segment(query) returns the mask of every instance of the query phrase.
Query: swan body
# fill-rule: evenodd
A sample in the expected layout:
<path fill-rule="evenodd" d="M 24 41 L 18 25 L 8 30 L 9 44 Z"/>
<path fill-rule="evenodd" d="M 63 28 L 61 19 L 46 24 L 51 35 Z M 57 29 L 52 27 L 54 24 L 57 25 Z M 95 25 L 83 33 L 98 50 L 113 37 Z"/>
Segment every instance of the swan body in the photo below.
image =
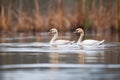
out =
<path fill-rule="evenodd" d="M 56 40 L 57 36 L 58 38 L 58 33 L 57 29 L 53 28 L 51 29 L 50 29 L 49 33 L 50 33 L 54 34 L 53 38 L 50 40 L 50 44 L 55 45 L 64 45 L 70 43 L 70 41 L 68 40 Z"/>
<path fill-rule="evenodd" d="M 104 44 L 102 43 L 106 40 L 99 41 L 97 40 L 87 39 L 89 40 L 84 40 L 82 41 L 84 34 L 84 33 L 83 29 L 79 28 L 78 27 L 74 33 L 80 33 L 80 36 L 77 42 L 78 45 L 81 45 L 86 46 L 84 45 L 92 46 L 99 45 Z"/>
<path fill-rule="evenodd" d="M 92 40 L 88 39 L 90 40 L 85 40 L 80 43 L 82 45 L 101 45 L 104 41 L 105 40 L 100 41 L 96 40 Z M 78 42 L 78 44 L 79 44 L 79 43 Z"/>
<path fill-rule="evenodd" d="M 61 45 L 70 43 L 70 41 L 68 40 L 57 40 L 53 42 L 50 42 L 50 44 L 52 44 Z"/>

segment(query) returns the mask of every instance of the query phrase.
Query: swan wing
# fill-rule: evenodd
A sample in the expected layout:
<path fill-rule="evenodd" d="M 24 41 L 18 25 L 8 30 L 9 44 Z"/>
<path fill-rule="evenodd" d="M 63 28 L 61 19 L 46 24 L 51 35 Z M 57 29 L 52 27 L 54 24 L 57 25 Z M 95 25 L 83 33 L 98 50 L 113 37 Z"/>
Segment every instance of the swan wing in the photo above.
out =
<path fill-rule="evenodd" d="M 99 41 L 96 45 L 100 45 L 106 40 L 101 40 L 103 41 Z"/>
<path fill-rule="evenodd" d="M 103 43 L 104 41 L 105 40 L 100 41 L 96 40 L 86 40 L 82 41 L 82 44 L 85 45 L 99 45 Z"/>
<path fill-rule="evenodd" d="M 70 43 L 70 41 L 68 40 L 56 40 L 54 43 L 54 44 L 61 45 Z"/>

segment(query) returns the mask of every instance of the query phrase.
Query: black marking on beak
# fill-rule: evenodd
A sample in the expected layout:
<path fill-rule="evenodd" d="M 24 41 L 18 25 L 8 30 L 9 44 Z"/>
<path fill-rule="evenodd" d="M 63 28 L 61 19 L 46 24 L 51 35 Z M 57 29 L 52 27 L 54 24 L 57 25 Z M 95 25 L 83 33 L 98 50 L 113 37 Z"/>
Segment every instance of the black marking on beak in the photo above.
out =
<path fill-rule="evenodd" d="M 72 33 L 78 33 L 78 30 L 76 30 Z"/>
<path fill-rule="evenodd" d="M 77 31 L 72 32 L 75 33 L 77 33 Z"/>
<path fill-rule="evenodd" d="M 47 33 L 52 33 L 52 30 L 51 30 Z"/>

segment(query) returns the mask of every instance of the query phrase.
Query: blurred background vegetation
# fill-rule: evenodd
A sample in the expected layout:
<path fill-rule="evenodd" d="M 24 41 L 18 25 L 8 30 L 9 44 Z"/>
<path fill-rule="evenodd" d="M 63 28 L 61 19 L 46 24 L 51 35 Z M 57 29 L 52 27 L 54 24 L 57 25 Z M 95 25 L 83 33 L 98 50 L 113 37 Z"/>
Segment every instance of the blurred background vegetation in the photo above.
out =
<path fill-rule="evenodd" d="M 82 27 L 86 30 L 92 32 L 108 32 L 119 31 L 119 27 L 120 17 L 119 13 L 120 9 L 119 10 L 120 6 L 119 7 L 120 1 L 118 0 L 0 0 L 0 32 L 41 32 L 46 31 L 53 27 L 54 27 L 64 32 L 65 31 L 70 31 L 75 29 L 78 27 Z"/>

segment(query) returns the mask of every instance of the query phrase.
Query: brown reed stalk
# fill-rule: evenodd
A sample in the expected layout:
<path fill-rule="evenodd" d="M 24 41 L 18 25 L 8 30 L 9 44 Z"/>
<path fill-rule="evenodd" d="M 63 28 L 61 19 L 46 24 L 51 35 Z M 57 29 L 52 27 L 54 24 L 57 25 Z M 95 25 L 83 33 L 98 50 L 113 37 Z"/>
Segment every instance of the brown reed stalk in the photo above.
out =
<path fill-rule="evenodd" d="M 23 32 L 21 31 L 25 30 L 26 27 L 23 28 L 23 19 L 22 14 L 23 16 L 22 11 L 22 1 L 19 1 L 19 8 L 17 12 L 18 12 L 18 15 L 16 17 L 17 20 L 15 26 L 15 31 L 18 32 Z"/>
<path fill-rule="evenodd" d="M 12 27 L 12 11 L 11 6 L 12 8 L 11 4 L 11 2 L 8 7 L 7 18 L 6 22 L 7 24 L 7 30 L 10 31 L 11 31 Z"/>
<path fill-rule="evenodd" d="M 84 25 L 85 19 L 85 13 L 84 15 L 85 11 L 86 10 L 82 10 L 85 9 L 85 1 L 81 0 L 77 0 L 75 4 L 75 9 L 76 9 L 75 13 L 76 23 L 78 25 L 79 24 L 80 25 Z M 78 26 L 76 26 L 78 27 L 80 26 Z"/>
<path fill-rule="evenodd" d="M 59 29 L 61 31 L 63 31 L 68 30 L 68 29 L 70 26 L 69 20 L 64 16 L 63 15 L 63 11 L 62 7 L 63 3 L 62 5 L 62 0 L 57 0 L 57 7 L 56 11 L 54 10 L 53 12 L 53 9 L 49 7 L 48 8 L 48 24 L 51 28 L 52 27 Z M 52 10 L 51 11 L 51 9 L 52 9 Z"/>
<path fill-rule="evenodd" d="M 22 31 L 26 32 L 34 30 L 37 31 L 42 31 L 47 29 L 53 27 L 60 29 L 60 31 L 65 31 L 69 29 L 73 29 L 73 24 L 80 24 L 84 25 L 85 23 L 85 19 L 88 18 L 88 22 L 91 26 L 90 28 L 94 29 L 93 30 L 98 32 L 110 30 L 112 25 L 113 29 L 114 28 L 118 29 L 119 19 L 119 0 L 116 0 L 115 3 L 112 3 L 111 0 L 106 1 L 105 7 L 103 4 L 102 0 L 96 1 L 98 0 L 91 0 L 92 2 L 92 8 L 88 11 L 87 11 L 86 7 L 89 6 L 85 4 L 87 4 L 87 0 L 75 0 L 75 7 L 74 11 L 75 13 L 73 14 L 68 11 L 67 10 L 65 15 L 64 13 L 63 4 L 63 0 L 56 0 L 57 2 L 56 10 L 54 10 L 51 8 L 49 8 L 48 15 L 47 17 L 42 15 L 40 12 L 40 7 L 39 0 L 35 0 L 35 11 L 33 19 L 27 12 L 26 12 L 22 10 L 22 1 L 21 3 L 19 11 L 18 9 L 17 21 L 13 20 L 14 17 L 12 13 L 12 4 L 9 4 L 8 9 L 3 6 L 1 7 L 0 22 L 0 30 L 3 31 L 8 31 L 13 30 L 13 22 L 14 23 L 16 24 L 14 25 L 18 27 L 14 27 L 17 31 Z M 100 7 L 95 7 L 98 6 L 96 3 L 99 2 L 99 6 Z M 108 6 L 108 8 L 106 8 L 106 3 Z M 90 0 L 89 3 L 89 5 L 91 4 Z M 52 6 L 56 6 L 54 5 L 52 4 Z M 87 12 L 90 14 L 85 13 Z M 51 0 L 51 4 L 52 2 L 52 0 Z M 44 25 L 43 23 L 44 21 Z M 78 25 L 77 27 L 79 27 Z"/>
<path fill-rule="evenodd" d="M 107 31 L 105 32 L 110 31 L 111 27 L 111 26 L 115 26 L 114 22 L 115 18 L 114 20 L 114 15 L 110 13 L 114 10 L 112 10 L 111 2 L 112 1 L 108 0 L 108 9 L 104 6 L 102 0 L 99 1 L 99 8 L 98 9 L 94 6 L 96 6 L 95 3 L 96 0 L 94 0 L 92 7 L 92 11 L 90 13 L 88 17 L 89 18 L 89 22 L 92 24 L 93 28 L 93 30 L 97 32 L 105 31 Z"/>
<path fill-rule="evenodd" d="M 58 0 L 57 3 L 58 7 L 57 5 L 56 17 L 56 21 L 57 25 L 56 26 L 60 29 L 62 29 L 63 25 L 62 24 L 63 15 L 62 10 L 62 0 Z"/>
<path fill-rule="evenodd" d="M 116 0 L 116 7 L 115 5 L 116 11 L 115 9 L 116 13 L 116 23 L 115 28 L 118 29 L 119 25 L 119 0 Z"/>
<path fill-rule="evenodd" d="M 82 0 L 82 15 L 83 13 L 86 17 L 86 9 L 87 5 L 86 4 L 86 0 Z"/>
<path fill-rule="evenodd" d="M 6 21 L 5 10 L 4 6 L 2 6 L 1 15 L 1 28 L 2 32 L 6 31 L 7 29 Z"/>
<path fill-rule="evenodd" d="M 18 15 L 18 21 L 16 25 L 18 33 L 19 32 L 31 32 L 32 30 L 32 18 L 29 16 L 28 16 L 26 12 L 22 12 L 20 15 L 19 17 Z"/>
<path fill-rule="evenodd" d="M 42 26 L 42 18 L 40 14 L 40 9 L 39 0 L 35 0 L 35 8 L 36 10 L 34 15 L 34 19 L 35 31 L 42 31 L 42 30 L 44 26 Z"/>
<path fill-rule="evenodd" d="M 18 15 L 15 16 L 17 20 L 16 19 L 15 24 L 14 29 L 15 27 L 14 31 L 21 32 L 30 32 L 32 28 L 32 20 L 30 16 L 29 16 L 25 10 L 24 12 L 22 8 L 23 6 L 22 7 L 23 2 L 20 0 L 20 5 L 18 11 Z"/>
<path fill-rule="evenodd" d="M 0 16 L 0 31 L 2 31 L 2 9 L 1 9 Z M 3 8 L 1 6 L 0 6 L 0 8 Z"/>
<path fill-rule="evenodd" d="M 17 9 L 17 14 L 15 14 L 15 16 L 16 20 L 13 20 L 14 26 L 12 26 L 13 31 L 18 32 L 30 32 L 31 30 L 30 22 L 29 17 L 27 14 L 28 13 L 22 10 L 23 5 L 22 7 L 22 1 L 20 1 L 20 5 L 18 11 Z"/>

